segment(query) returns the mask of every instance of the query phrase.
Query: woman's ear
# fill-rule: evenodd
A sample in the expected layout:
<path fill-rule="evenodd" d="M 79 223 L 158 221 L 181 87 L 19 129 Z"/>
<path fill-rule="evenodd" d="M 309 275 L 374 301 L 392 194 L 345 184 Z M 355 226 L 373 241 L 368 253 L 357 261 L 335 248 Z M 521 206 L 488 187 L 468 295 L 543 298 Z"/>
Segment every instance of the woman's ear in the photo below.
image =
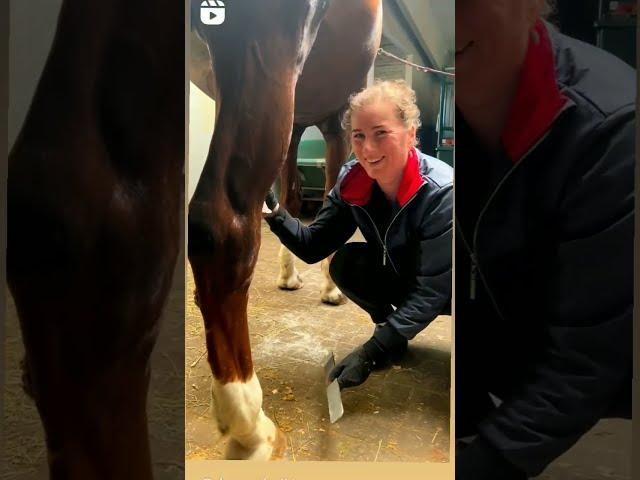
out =
<path fill-rule="evenodd" d="M 414 147 L 416 143 L 416 132 L 417 130 L 415 126 L 412 126 L 408 131 L 409 138 L 408 141 L 408 148 L 410 149 Z"/>

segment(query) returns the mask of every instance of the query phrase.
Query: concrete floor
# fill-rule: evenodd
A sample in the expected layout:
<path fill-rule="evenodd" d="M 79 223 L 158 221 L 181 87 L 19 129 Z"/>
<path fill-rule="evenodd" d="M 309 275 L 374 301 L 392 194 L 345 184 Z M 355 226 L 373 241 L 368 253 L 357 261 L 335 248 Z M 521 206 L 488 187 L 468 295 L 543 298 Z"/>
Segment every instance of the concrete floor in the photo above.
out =
<path fill-rule="evenodd" d="M 286 434 L 288 447 L 285 459 L 290 461 L 315 460 L 449 462 L 450 374 L 450 317 L 441 316 L 411 342 L 408 355 L 400 364 L 373 374 L 362 387 L 343 391 L 344 417 L 332 425 L 329 421 L 323 377 L 323 361 L 329 351 L 334 351 L 337 361 L 369 338 L 372 332 L 372 324 L 368 316 L 351 302 L 337 307 L 322 304 L 319 297 L 321 281 L 320 264 L 308 265 L 298 261 L 297 266 L 306 285 L 299 291 L 281 291 L 276 286 L 279 242 L 263 222 L 261 248 L 250 294 L 249 307 L 250 331 L 254 364 L 264 392 L 264 411 Z M 204 352 L 204 334 L 200 312 L 192 302 L 194 285 L 189 271 L 187 285 L 186 351 L 186 459 L 222 459 L 226 441 L 219 438 L 209 410 L 211 373 Z"/>
<path fill-rule="evenodd" d="M 605 419 L 597 423 L 592 430 L 582 437 L 576 445 L 552 463 L 536 480 L 631 480 L 632 438 L 632 424 L 631 420 L 613 419 Z"/>

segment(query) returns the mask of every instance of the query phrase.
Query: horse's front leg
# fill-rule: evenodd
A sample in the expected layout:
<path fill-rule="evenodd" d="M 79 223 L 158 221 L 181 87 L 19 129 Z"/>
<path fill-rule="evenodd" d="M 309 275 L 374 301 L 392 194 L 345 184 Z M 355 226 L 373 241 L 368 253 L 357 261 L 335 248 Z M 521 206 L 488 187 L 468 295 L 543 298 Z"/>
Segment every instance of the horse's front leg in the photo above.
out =
<path fill-rule="evenodd" d="M 18 311 L 26 354 L 25 375 L 28 393 L 34 397 L 46 434 L 50 478 L 56 480 L 133 478 L 147 480 L 153 478 L 147 431 L 146 399 L 149 379 L 149 359 L 157 335 L 159 318 L 169 289 L 178 249 L 179 221 L 179 172 L 173 171 L 174 179 L 163 194 L 128 195 L 125 182 L 110 181 L 102 168 L 95 167 L 93 191 L 69 176 L 64 189 L 54 181 L 33 188 L 32 180 L 36 171 L 48 168 L 19 146 L 13 152 L 9 194 L 8 281 Z M 74 173 L 83 170 L 76 165 L 88 165 L 84 157 L 80 161 L 70 157 L 67 162 Z M 142 183 L 152 193 L 157 186 L 143 179 Z M 162 211 L 147 206 L 162 204 Z M 144 225 L 145 235 L 140 234 L 140 225 Z"/>
<path fill-rule="evenodd" d="M 252 365 L 247 319 L 248 291 L 258 254 L 260 237 L 261 209 L 265 195 L 279 172 L 289 147 L 293 122 L 295 85 L 329 3 L 308 1 L 238 2 L 233 14 L 223 26 L 212 28 L 195 24 L 198 34 L 216 54 L 212 60 L 220 98 L 215 131 L 209 154 L 189 209 L 188 252 L 195 280 L 199 304 L 204 319 L 209 360 L 214 378 L 212 390 L 215 414 L 220 430 L 231 437 L 228 458 L 269 459 L 284 441 L 275 426 L 262 411 L 262 393 Z M 192 8 L 198 8 L 199 2 L 192 0 Z"/>
<path fill-rule="evenodd" d="M 221 192 L 221 196 L 210 202 L 195 201 L 191 204 L 189 218 L 189 256 L 199 297 L 199 304 L 204 320 L 209 362 L 213 371 L 212 394 L 213 413 L 220 433 L 231 436 L 226 458 L 265 460 L 279 457 L 284 451 L 284 439 L 271 420 L 262 411 L 262 389 L 253 368 L 249 337 L 247 314 L 248 290 L 257 258 L 260 237 L 259 233 L 260 219 L 259 212 L 241 213 L 234 209 L 227 196 Z"/>

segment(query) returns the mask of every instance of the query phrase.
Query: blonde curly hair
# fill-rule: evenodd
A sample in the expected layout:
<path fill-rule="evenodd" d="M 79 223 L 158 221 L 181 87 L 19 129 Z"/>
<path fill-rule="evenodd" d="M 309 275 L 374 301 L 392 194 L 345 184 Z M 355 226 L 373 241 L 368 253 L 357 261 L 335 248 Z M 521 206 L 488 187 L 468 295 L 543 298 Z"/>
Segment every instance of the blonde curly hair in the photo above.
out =
<path fill-rule="evenodd" d="M 353 113 L 365 106 L 378 101 L 385 101 L 389 102 L 395 106 L 398 114 L 398 119 L 401 120 L 406 128 L 416 127 L 416 131 L 421 125 L 420 116 L 420 112 L 416 104 L 416 95 L 413 89 L 403 80 L 377 80 L 374 84 L 350 96 L 347 110 L 344 114 L 341 123 L 343 128 L 350 134 L 352 129 L 351 121 Z"/>

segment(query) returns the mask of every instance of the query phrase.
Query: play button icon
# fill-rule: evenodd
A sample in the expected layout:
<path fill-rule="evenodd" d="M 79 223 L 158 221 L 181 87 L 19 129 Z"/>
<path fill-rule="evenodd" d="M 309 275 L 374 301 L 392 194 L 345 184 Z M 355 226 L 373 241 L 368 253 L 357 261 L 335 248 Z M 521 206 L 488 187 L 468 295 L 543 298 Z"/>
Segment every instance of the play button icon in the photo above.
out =
<path fill-rule="evenodd" d="M 202 23 L 208 25 L 219 25 L 223 23 L 225 19 L 225 6 L 222 0 L 205 0 L 201 3 L 200 18 Z"/>

